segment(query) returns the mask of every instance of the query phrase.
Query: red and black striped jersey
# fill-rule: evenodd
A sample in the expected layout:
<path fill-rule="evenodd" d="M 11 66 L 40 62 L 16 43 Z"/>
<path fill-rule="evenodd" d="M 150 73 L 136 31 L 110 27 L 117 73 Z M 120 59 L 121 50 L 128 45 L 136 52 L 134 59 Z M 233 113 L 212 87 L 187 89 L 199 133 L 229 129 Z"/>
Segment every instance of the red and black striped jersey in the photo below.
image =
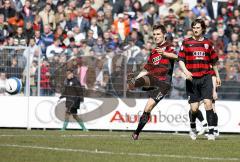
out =
<path fill-rule="evenodd" d="M 199 41 L 192 39 L 194 38 L 189 38 L 184 40 L 178 55 L 179 59 L 185 63 L 186 67 L 193 75 L 193 77 L 201 77 L 207 74 L 211 74 L 212 65 L 214 65 L 218 60 L 218 56 L 215 51 L 212 43 L 209 39 L 205 38 L 204 39 L 203 41 Z"/>
<path fill-rule="evenodd" d="M 171 82 L 174 65 L 174 60 L 172 59 L 166 58 L 168 57 L 163 56 L 157 52 L 155 48 L 153 48 L 149 56 L 147 64 L 145 64 L 144 68 L 147 70 L 149 74 L 158 79 L 164 81 Z M 174 49 L 173 45 L 168 42 L 166 42 L 161 45 L 157 47 L 159 47 L 166 52 L 172 53 L 176 53 Z"/>

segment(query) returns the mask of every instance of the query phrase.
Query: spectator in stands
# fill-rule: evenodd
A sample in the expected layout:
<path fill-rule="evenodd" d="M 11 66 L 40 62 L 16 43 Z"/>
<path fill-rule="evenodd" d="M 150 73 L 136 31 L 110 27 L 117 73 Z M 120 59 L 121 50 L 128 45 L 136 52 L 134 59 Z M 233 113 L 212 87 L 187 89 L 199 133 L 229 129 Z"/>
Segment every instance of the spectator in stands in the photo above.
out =
<path fill-rule="evenodd" d="M 29 21 L 33 22 L 34 18 L 33 11 L 31 7 L 31 3 L 30 0 L 26 0 L 24 6 L 23 7 L 22 14 L 23 12 L 24 21 Z"/>
<path fill-rule="evenodd" d="M 126 40 L 127 43 L 130 42 L 131 42 L 135 45 L 139 47 L 142 47 L 144 43 L 143 37 L 142 34 L 135 29 L 133 29 L 130 33 Z M 130 44 L 132 43 L 128 43 Z"/>
<path fill-rule="evenodd" d="M 218 53 L 220 52 L 218 51 L 222 51 L 223 53 L 224 49 L 224 44 L 223 40 L 219 38 L 219 36 L 218 32 L 214 31 L 211 36 L 210 40 L 211 40 L 214 46 L 214 48 L 217 54 Z"/>
<path fill-rule="evenodd" d="M 29 57 L 30 61 L 29 59 L 30 64 L 35 60 L 41 59 L 40 58 L 39 56 L 41 56 L 41 50 L 40 46 L 37 45 L 34 38 L 30 38 L 29 43 L 29 50 L 24 53 L 26 58 L 27 58 L 29 54 Z"/>
<path fill-rule="evenodd" d="M 140 32 L 143 36 L 143 42 L 147 42 L 152 36 L 151 26 L 148 24 L 146 23 L 140 26 Z"/>
<path fill-rule="evenodd" d="M 0 14 L 0 44 L 4 44 L 3 43 L 9 34 L 9 30 L 10 30 L 7 22 L 4 21 L 4 15 L 2 14 Z"/>
<path fill-rule="evenodd" d="M 124 20 L 124 15 L 123 13 L 119 13 L 118 16 L 118 18 L 114 20 L 113 24 L 116 32 L 120 36 L 121 40 L 125 40 L 125 39 L 128 35 L 130 31 L 130 29 L 129 22 Z"/>
<path fill-rule="evenodd" d="M 27 39 L 27 42 L 29 42 L 30 38 L 33 38 L 34 36 L 34 34 L 33 25 L 31 21 L 27 21 L 25 22 L 24 33 Z"/>
<path fill-rule="evenodd" d="M 67 36 L 67 35 L 61 26 L 60 25 L 58 26 L 57 27 L 54 34 L 54 39 L 59 39 L 60 41 L 60 46 L 63 46 L 63 42 L 64 40 Z"/>
<path fill-rule="evenodd" d="M 44 25 L 44 32 L 41 36 L 42 44 L 41 49 L 42 47 L 42 53 L 45 58 L 46 56 L 46 51 L 47 47 L 53 43 L 54 41 L 54 35 L 52 31 L 50 26 L 48 25 Z"/>
<path fill-rule="evenodd" d="M 240 44 L 239 40 L 238 35 L 237 33 L 232 33 L 231 35 L 231 39 L 227 46 L 227 53 L 231 52 L 233 48 L 238 48 L 236 49 L 240 50 Z M 232 47 L 235 46 L 237 47 Z"/>
<path fill-rule="evenodd" d="M 224 45 L 224 52 L 227 52 L 227 47 L 229 40 L 229 39 L 225 34 L 225 32 L 223 28 L 219 28 L 217 31 L 220 39 L 223 41 Z"/>
<path fill-rule="evenodd" d="M 8 19 L 8 23 L 11 27 L 13 31 L 16 31 L 18 27 L 24 27 L 24 20 L 21 13 L 19 13 L 19 12 L 15 14 L 15 16 Z"/>
<path fill-rule="evenodd" d="M 220 15 L 221 16 L 217 17 L 223 19 L 224 24 L 228 23 L 227 22 L 229 17 L 228 17 L 227 13 L 227 9 L 224 5 L 221 9 Z"/>
<path fill-rule="evenodd" d="M 197 4 L 192 8 L 192 12 L 195 13 L 193 14 L 197 16 L 195 17 L 199 17 L 202 10 L 204 10 L 206 14 L 207 15 L 208 15 L 206 6 L 204 6 L 204 4 L 202 0 L 197 0 Z"/>
<path fill-rule="evenodd" d="M 133 10 L 132 5 L 133 7 L 132 0 L 124 0 L 124 10 L 123 8 L 124 12 L 132 12 Z"/>
<path fill-rule="evenodd" d="M 96 39 L 99 37 L 102 37 L 103 36 L 103 32 L 100 26 L 97 25 L 97 20 L 94 16 L 91 20 L 90 28 L 93 32 L 93 38 Z"/>
<path fill-rule="evenodd" d="M 92 49 L 96 54 L 98 56 L 105 56 L 106 54 L 106 47 L 103 41 L 103 38 L 102 37 L 98 37 L 96 43 L 92 48 Z"/>
<path fill-rule="evenodd" d="M 63 50 L 60 46 L 60 39 L 55 39 L 53 44 L 47 47 L 46 54 L 47 59 L 51 59 L 56 55 L 60 55 L 63 51 Z"/>
<path fill-rule="evenodd" d="M 157 12 L 155 9 L 155 6 L 154 5 L 150 5 L 148 9 L 146 9 L 148 10 L 144 12 L 144 18 L 148 24 L 152 25 L 151 26 L 157 22 L 158 18 L 156 11 Z"/>
<path fill-rule="evenodd" d="M 209 15 L 212 20 L 217 19 L 220 14 L 223 3 L 218 1 L 219 0 L 206 0 L 206 3 L 207 11 Z"/>
<path fill-rule="evenodd" d="M 81 46 L 80 46 L 82 51 L 83 51 L 84 56 L 89 56 L 90 54 L 91 47 L 89 46 L 88 45 L 86 40 L 81 40 Z"/>
<path fill-rule="evenodd" d="M 43 23 L 41 17 L 39 15 L 35 15 L 33 22 L 33 28 L 35 32 L 37 30 L 42 32 L 43 30 Z"/>
<path fill-rule="evenodd" d="M 17 57 L 12 57 L 11 64 L 11 66 L 10 67 L 6 67 L 7 77 L 8 78 L 12 77 L 16 77 L 20 79 L 23 79 L 22 75 L 23 73 L 23 68 L 19 67 L 18 65 L 18 61 Z"/>
<path fill-rule="evenodd" d="M 15 36 L 14 37 L 14 45 L 17 46 L 27 46 L 27 39 L 26 35 L 24 35 L 23 31 L 23 27 L 17 27 L 17 31 Z"/>
<path fill-rule="evenodd" d="M 89 0 L 85 0 L 85 2 L 83 6 L 82 5 L 83 12 L 83 16 L 87 19 L 91 21 L 92 18 L 97 16 L 97 12 L 96 11 L 91 5 L 91 1 Z"/>
<path fill-rule="evenodd" d="M 89 20 L 84 17 L 83 14 L 83 10 L 82 8 L 78 8 L 77 11 L 77 15 L 73 21 L 72 22 L 72 28 L 73 26 L 77 26 L 79 27 L 81 32 L 84 33 L 88 31 L 90 24 L 89 25 Z"/>
<path fill-rule="evenodd" d="M 43 60 L 41 67 L 41 71 L 40 75 L 41 73 L 40 86 L 40 95 L 43 96 L 51 96 L 51 92 L 50 79 L 50 73 L 49 62 L 48 64 L 47 60 Z"/>
<path fill-rule="evenodd" d="M 87 33 L 86 40 L 88 46 L 93 47 L 96 41 L 96 39 L 94 39 L 93 34 L 94 34 L 93 30 L 89 29 Z"/>
<path fill-rule="evenodd" d="M 109 3 L 112 7 L 112 14 L 113 16 L 117 16 L 119 13 L 123 13 L 124 9 L 124 0 L 104 0 L 104 4 Z M 104 11 L 105 13 L 105 10 Z"/>
<path fill-rule="evenodd" d="M 154 1 L 155 0 L 149 0 L 143 5 L 142 9 L 144 13 L 146 11 L 152 6 L 156 6 L 155 10 L 156 8 L 157 10 L 157 6 Z"/>
<path fill-rule="evenodd" d="M 5 0 L 4 3 L 4 4 L 3 8 L 0 8 L 0 14 L 3 14 L 4 16 L 4 20 L 6 21 L 10 18 L 14 17 L 16 13 L 16 10 L 11 7 L 11 1 L 9 0 Z"/>
<path fill-rule="evenodd" d="M 47 3 L 45 7 L 42 11 L 39 12 L 39 16 L 40 16 L 43 22 L 43 24 L 44 26 L 49 25 L 51 28 L 52 29 L 54 30 L 56 27 L 56 23 L 54 11 L 52 9 L 51 4 Z"/>
<path fill-rule="evenodd" d="M 103 11 L 98 11 L 97 16 L 97 25 L 101 28 L 104 33 L 105 30 L 106 32 L 108 28 L 109 30 L 110 24 L 110 20 L 109 20 L 104 17 L 105 15 Z"/>
<path fill-rule="evenodd" d="M 166 24 L 171 24 L 175 26 L 177 24 L 178 18 L 176 14 L 175 14 L 173 9 L 171 7 L 168 12 L 168 15 L 164 17 L 165 23 Z"/>
<path fill-rule="evenodd" d="M 30 95 L 33 96 L 37 96 L 37 81 L 36 74 L 38 66 L 38 63 L 35 59 L 30 66 Z"/>
<path fill-rule="evenodd" d="M 64 5 L 62 4 L 60 4 L 57 6 L 57 10 L 55 14 L 55 20 L 57 25 L 60 25 L 58 24 L 62 21 L 61 16 L 66 17 L 66 15 L 64 9 Z"/>
<path fill-rule="evenodd" d="M 138 11 L 140 13 L 144 12 L 143 11 L 142 3 L 138 0 L 135 0 L 133 3 L 132 7 L 132 11 L 136 13 L 137 16 Z"/>

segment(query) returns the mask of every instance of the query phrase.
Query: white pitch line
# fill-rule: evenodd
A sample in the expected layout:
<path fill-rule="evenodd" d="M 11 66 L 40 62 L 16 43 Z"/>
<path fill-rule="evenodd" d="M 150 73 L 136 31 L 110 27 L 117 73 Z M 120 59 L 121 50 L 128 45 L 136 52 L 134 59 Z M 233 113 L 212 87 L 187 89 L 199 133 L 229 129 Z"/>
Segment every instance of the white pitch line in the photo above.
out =
<path fill-rule="evenodd" d="M 36 149 L 45 150 L 61 151 L 70 152 L 79 152 L 93 154 L 97 154 L 116 155 L 122 155 L 126 156 L 126 155 L 130 156 L 134 156 L 153 157 L 163 157 L 168 158 L 187 159 L 191 159 L 206 160 L 210 160 L 227 161 L 240 161 L 240 158 L 232 158 L 228 157 L 224 158 L 218 157 L 207 157 L 189 156 L 180 155 L 166 154 L 158 154 L 140 153 L 136 153 L 118 152 L 102 151 L 96 150 L 76 149 L 65 148 L 51 147 L 25 145 L 7 144 L 0 144 L 0 147 L 5 147 L 24 148 Z"/>
<path fill-rule="evenodd" d="M 130 135 L 128 134 L 119 134 L 121 135 L 113 134 L 104 134 L 100 135 L 94 134 L 65 134 L 54 135 L 43 135 L 45 134 L 39 135 L 40 134 L 36 135 L 22 134 L 0 134 L 0 137 L 22 137 L 26 136 L 31 137 L 61 137 L 65 138 L 72 137 L 111 137 L 115 138 L 117 137 L 130 138 Z M 155 133 L 151 134 L 147 133 L 148 134 L 144 134 L 140 137 L 157 137 L 157 135 L 168 135 L 165 133 Z M 219 137 L 217 137 L 217 139 L 226 138 L 239 138 L 238 136 L 228 135 L 222 135 Z M 169 135 L 178 136 L 188 137 L 190 135 L 186 134 L 177 134 L 173 133 L 175 134 L 171 134 Z M 205 136 L 201 136 L 199 137 L 203 137 Z"/>

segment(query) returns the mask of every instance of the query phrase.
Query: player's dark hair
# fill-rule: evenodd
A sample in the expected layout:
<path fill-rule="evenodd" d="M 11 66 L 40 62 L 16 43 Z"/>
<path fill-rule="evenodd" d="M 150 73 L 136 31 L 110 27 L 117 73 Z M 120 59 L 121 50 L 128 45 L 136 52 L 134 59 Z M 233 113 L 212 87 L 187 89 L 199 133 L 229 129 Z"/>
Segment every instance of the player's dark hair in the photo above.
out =
<path fill-rule="evenodd" d="M 202 34 L 205 34 L 206 30 L 206 25 L 204 21 L 205 20 L 200 19 L 196 19 L 192 22 L 191 26 L 193 29 L 193 26 L 197 25 L 195 24 L 200 24 L 202 28 L 203 29 Z"/>
<path fill-rule="evenodd" d="M 165 26 L 160 24 L 157 24 L 153 26 L 153 30 L 156 30 L 160 29 L 163 34 L 167 34 L 165 33 L 167 32 Z"/>

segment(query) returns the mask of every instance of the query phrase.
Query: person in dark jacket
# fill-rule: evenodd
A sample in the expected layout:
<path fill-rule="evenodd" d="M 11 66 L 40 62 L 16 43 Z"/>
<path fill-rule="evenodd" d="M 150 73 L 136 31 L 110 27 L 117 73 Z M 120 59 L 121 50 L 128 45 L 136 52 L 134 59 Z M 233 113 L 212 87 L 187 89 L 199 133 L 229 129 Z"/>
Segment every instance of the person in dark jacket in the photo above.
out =
<path fill-rule="evenodd" d="M 81 85 L 78 79 L 74 76 L 73 71 L 74 70 L 68 69 L 66 73 L 66 78 L 64 81 L 64 85 L 63 89 L 62 94 L 60 97 L 60 99 L 62 98 L 66 98 L 65 107 L 66 105 L 65 119 L 62 130 L 66 130 L 69 120 L 70 115 L 72 115 L 74 119 L 78 122 L 83 131 L 87 131 L 82 120 L 81 120 L 77 114 L 77 108 L 78 110 L 80 106 L 80 102 L 83 102 L 83 91 L 81 87 Z"/>

